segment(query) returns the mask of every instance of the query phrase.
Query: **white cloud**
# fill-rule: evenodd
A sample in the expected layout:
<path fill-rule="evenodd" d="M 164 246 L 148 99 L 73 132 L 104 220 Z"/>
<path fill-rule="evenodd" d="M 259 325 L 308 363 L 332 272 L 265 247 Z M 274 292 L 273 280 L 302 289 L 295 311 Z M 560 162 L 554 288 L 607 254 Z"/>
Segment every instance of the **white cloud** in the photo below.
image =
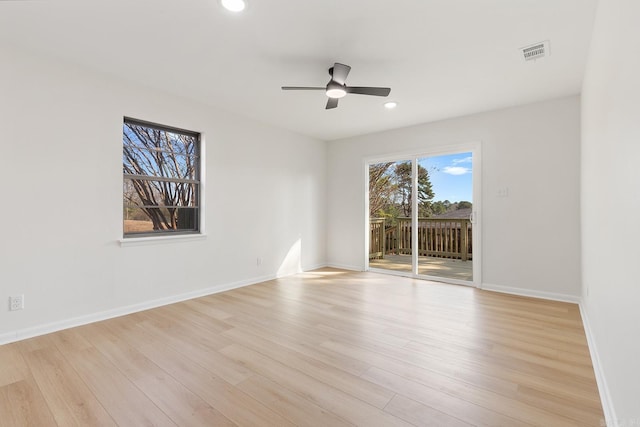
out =
<path fill-rule="evenodd" d="M 472 158 L 471 156 L 460 159 L 455 159 L 451 162 L 454 164 L 465 163 L 472 163 Z"/>
<path fill-rule="evenodd" d="M 446 166 L 448 167 L 443 168 L 442 172 L 447 174 L 454 175 L 462 175 L 466 174 L 471 173 L 471 169 L 466 167 L 456 166 Z"/>

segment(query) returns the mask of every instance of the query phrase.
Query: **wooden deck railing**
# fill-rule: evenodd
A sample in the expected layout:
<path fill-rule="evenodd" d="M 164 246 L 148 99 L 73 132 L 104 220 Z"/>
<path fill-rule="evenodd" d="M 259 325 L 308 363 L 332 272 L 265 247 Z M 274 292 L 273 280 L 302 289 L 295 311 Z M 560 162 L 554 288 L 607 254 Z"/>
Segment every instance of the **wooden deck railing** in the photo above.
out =
<path fill-rule="evenodd" d="M 417 248 L 419 256 L 427 256 L 468 260 L 472 259 L 472 225 L 469 219 L 427 218 L 418 218 L 418 243 Z M 385 219 L 373 218 L 370 221 L 370 242 L 369 259 L 376 259 L 383 258 L 387 254 L 412 254 L 411 218 L 397 218 L 397 226 L 385 227 Z"/>
<path fill-rule="evenodd" d="M 370 220 L 370 244 L 369 259 L 380 259 L 384 257 L 386 245 L 385 244 L 385 221 L 386 220 L 382 219 L 375 218 Z"/>

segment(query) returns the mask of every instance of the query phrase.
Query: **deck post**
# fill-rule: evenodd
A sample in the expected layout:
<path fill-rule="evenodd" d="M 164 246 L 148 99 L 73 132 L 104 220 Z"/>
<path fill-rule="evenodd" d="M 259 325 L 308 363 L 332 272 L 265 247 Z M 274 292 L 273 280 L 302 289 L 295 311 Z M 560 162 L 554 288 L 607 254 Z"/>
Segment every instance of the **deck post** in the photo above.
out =
<path fill-rule="evenodd" d="M 461 219 L 461 239 L 462 249 L 461 253 L 462 257 L 462 261 L 467 261 L 468 259 L 468 221 L 467 219 L 463 219 L 462 221 Z"/>
<path fill-rule="evenodd" d="M 386 224 L 386 219 L 383 218 L 382 225 L 381 233 L 380 234 L 380 238 L 382 241 L 382 254 L 380 258 L 383 259 L 386 251 L 386 227 L 385 222 Z"/>

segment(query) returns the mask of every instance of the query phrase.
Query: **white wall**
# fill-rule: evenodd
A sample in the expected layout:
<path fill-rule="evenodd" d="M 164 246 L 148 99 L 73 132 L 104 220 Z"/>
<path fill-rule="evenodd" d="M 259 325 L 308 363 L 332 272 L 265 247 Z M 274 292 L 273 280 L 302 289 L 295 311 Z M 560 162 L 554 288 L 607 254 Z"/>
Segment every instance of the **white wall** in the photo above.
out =
<path fill-rule="evenodd" d="M 294 272 L 300 268 L 309 268 L 326 263 L 325 226 L 326 186 L 326 143 L 283 131 L 208 107 L 135 86 L 51 60 L 2 48 L 0 52 L 0 179 L 2 190 L 0 261 L 0 341 L 13 340 L 16 331 L 23 333 L 54 323 L 160 299 Z M 123 115 L 202 132 L 206 140 L 206 240 L 166 243 L 149 246 L 121 247 L 118 241 L 122 234 L 122 125 Z M 25 310 L 8 312 L 8 296 L 25 294 Z M 262 264 L 257 266 L 256 257 L 262 257 Z"/>
<path fill-rule="evenodd" d="M 604 400 L 612 406 L 621 426 L 640 425 L 640 282 L 638 271 L 640 256 L 640 103 L 640 29 L 638 22 L 640 3 L 636 0 L 600 0 L 583 88 L 582 117 L 582 215 L 584 306 L 606 383 Z"/>
<path fill-rule="evenodd" d="M 431 147 L 477 141 L 482 143 L 482 170 L 483 282 L 486 286 L 545 296 L 576 299 L 580 292 L 579 155 L 580 135 L 579 98 L 576 96 L 540 103 L 331 142 L 328 147 L 329 174 L 328 179 L 329 208 L 327 221 L 328 231 L 328 264 L 356 269 L 364 269 L 364 158 L 398 152 L 427 150 Z M 499 198 L 496 192 L 503 187 L 509 187 L 509 197 Z"/>

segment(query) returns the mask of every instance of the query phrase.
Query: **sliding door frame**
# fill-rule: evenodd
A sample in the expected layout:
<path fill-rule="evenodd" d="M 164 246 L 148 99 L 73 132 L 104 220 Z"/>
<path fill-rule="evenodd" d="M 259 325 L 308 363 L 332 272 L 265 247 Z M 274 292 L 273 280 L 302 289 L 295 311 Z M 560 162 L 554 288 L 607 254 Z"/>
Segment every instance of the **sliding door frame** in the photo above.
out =
<path fill-rule="evenodd" d="M 363 159 L 364 183 L 364 216 L 365 220 L 364 247 L 364 261 L 365 271 L 369 271 L 400 276 L 471 286 L 480 288 L 482 283 L 482 197 L 481 190 L 482 168 L 481 153 L 482 143 L 478 141 L 465 143 L 434 146 L 423 150 L 417 150 L 406 152 L 389 153 L 383 156 L 369 157 Z M 371 268 L 369 262 L 369 244 L 370 228 L 369 205 L 369 166 L 377 163 L 403 161 L 408 160 L 412 163 L 412 242 L 418 243 L 418 201 L 416 196 L 418 185 L 418 158 L 431 157 L 459 153 L 463 152 L 472 152 L 472 184 L 473 200 L 472 241 L 474 242 L 472 263 L 473 273 L 472 281 L 465 281 L 457 279 L 422 275 L 418 274 L 418 251 L 412 249 L 412 271 L 408 272 Z"/>

